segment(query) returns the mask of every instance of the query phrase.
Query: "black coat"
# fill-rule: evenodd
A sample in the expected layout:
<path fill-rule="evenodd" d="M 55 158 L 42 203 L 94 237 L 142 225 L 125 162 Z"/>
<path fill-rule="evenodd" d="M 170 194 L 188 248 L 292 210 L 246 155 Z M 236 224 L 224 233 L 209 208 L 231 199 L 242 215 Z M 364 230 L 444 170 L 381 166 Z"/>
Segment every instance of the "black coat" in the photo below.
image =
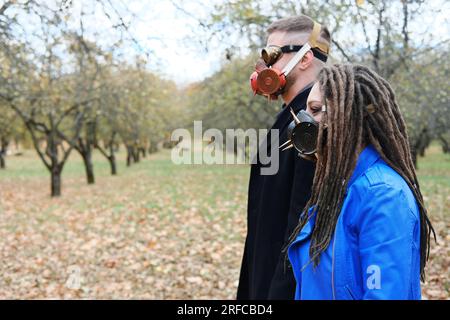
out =
<path fill-rule="evenodd" d="M 291 268 L 284 268 L 285 256 L 282 250 L 288 238 L 297 224 L 299 215 L 310 196 L 312 182 L 314 174 L 314 164 L 299 157 L 295 149 L 291 148 L 285 151 L 279 150 L 279 166 L 278 173 L 274 175 L 260 175 L 260 169 L 262 165 L 258 162 L 251 167 L 248 200 L 248 231 L 246 239 L 237 295 L 237 299 L 294 299 L 295 289 L 295 280 Z M 287 126 L 293 120 L 288 108 L 292 107 L 295 113 L 306 108 L 306 103 L 311 87 L 310 85 L 295 97 L 293 101 L 278 114 L 272 129 L 279 129 L 280 145 L 287 140 Z"/>

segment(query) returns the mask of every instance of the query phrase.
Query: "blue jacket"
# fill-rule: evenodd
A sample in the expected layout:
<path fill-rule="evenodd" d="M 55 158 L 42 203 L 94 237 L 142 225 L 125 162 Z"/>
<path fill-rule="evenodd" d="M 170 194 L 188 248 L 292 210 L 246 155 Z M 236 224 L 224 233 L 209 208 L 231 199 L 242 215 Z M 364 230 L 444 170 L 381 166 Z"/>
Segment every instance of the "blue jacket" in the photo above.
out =
<path fill-rule="evenodd" d="M 361 153 L 347 188 L 346 195 L 331 243 L 321 256 L 319 265 L 315 268 L 310 260 L 309 253 L 310 240 L 315 221 L 315 213 L 288 249 L 288 255 L 297 281 L 295 299 L 421 299 L 420 278 L 420 226 L 419 211 L 414 195 L 402 177 L 384 162 L 377 152 L 372 146 L 368 146 Z"/>

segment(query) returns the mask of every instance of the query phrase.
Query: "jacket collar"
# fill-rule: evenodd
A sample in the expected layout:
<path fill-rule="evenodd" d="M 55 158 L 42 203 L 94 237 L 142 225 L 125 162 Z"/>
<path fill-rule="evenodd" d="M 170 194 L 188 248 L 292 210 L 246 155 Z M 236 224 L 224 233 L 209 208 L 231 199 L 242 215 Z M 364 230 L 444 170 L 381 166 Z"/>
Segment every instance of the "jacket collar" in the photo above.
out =
<path fill-rule="evenodd" d="M 372 145 L 367 145 L 360 154 L 358 158 L 357 163 L 348 184 L 347 189 L 353 184 L 356 179 L 367 171 L 380 157 L 380 156 L 376 150 Z M 312 216 L 301 230 L 293 244 L 301 241 L 308 238 L 314 228 L 316 217 L 317 211 L 314 210 L 314 207 L 309 209 L 310 215 L 313 209 Z"/>
<path fill-rule="evenodd" d="M 367 171 L 380 157 L 380 156 L 376 150 L 372 145 L 367 145 L 360 154 L 358 158 L 357 163 L 354 169 L 351 177 L 347 186 L 347 190 L 353 184 L 355 180 Z"/>

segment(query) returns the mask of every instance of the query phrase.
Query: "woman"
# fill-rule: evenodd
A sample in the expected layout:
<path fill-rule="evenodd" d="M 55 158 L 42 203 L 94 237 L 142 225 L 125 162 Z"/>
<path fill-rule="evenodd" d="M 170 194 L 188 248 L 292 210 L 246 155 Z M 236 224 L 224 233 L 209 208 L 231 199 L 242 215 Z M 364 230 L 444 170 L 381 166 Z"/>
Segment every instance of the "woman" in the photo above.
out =
<path fill-rule="evenodd" d="M 336 65 L 322 70 L 308 98 L 307 112 L 318 124 L 318 141 L 315 155 L 317 159 L 311 197 L 299 219 L 299 223 L 290 240 L 287 253 L 297 281 L 295 299 L 421 299 L 420 279 L 424 277 L 424 268 L 429 255 L 430 235 L 434 231 L 428 218 L 412 161 L 406 128 L 392 89 L 384 79 L 366 67 L 358 65 Z"/>

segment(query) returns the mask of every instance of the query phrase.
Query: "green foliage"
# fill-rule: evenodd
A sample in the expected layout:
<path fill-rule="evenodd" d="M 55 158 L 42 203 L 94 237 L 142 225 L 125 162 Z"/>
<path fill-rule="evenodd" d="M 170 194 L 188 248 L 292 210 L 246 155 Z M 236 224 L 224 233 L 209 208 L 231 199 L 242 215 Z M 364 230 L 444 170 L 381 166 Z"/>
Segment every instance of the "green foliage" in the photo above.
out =
<path fill-rule="evenodd" d="M 224 66 L 222 70 L 189 89 L 187 93 L 189 97 L 189 108 L 192 119 L 202 119 L 204 128 L 217 128 L 223 130 L 227 128 L 240 128 L 245 130 L 249 128 L 267 128 L 271 123 L 280 107 L 280 102 L 270 102 L 266 99 L 260 96 L 253 96 L 249 83 L 249 76 L 253 70 L 253 67 L 256 57 L 252 56 L 243 59 L 235 59 Z"/>

